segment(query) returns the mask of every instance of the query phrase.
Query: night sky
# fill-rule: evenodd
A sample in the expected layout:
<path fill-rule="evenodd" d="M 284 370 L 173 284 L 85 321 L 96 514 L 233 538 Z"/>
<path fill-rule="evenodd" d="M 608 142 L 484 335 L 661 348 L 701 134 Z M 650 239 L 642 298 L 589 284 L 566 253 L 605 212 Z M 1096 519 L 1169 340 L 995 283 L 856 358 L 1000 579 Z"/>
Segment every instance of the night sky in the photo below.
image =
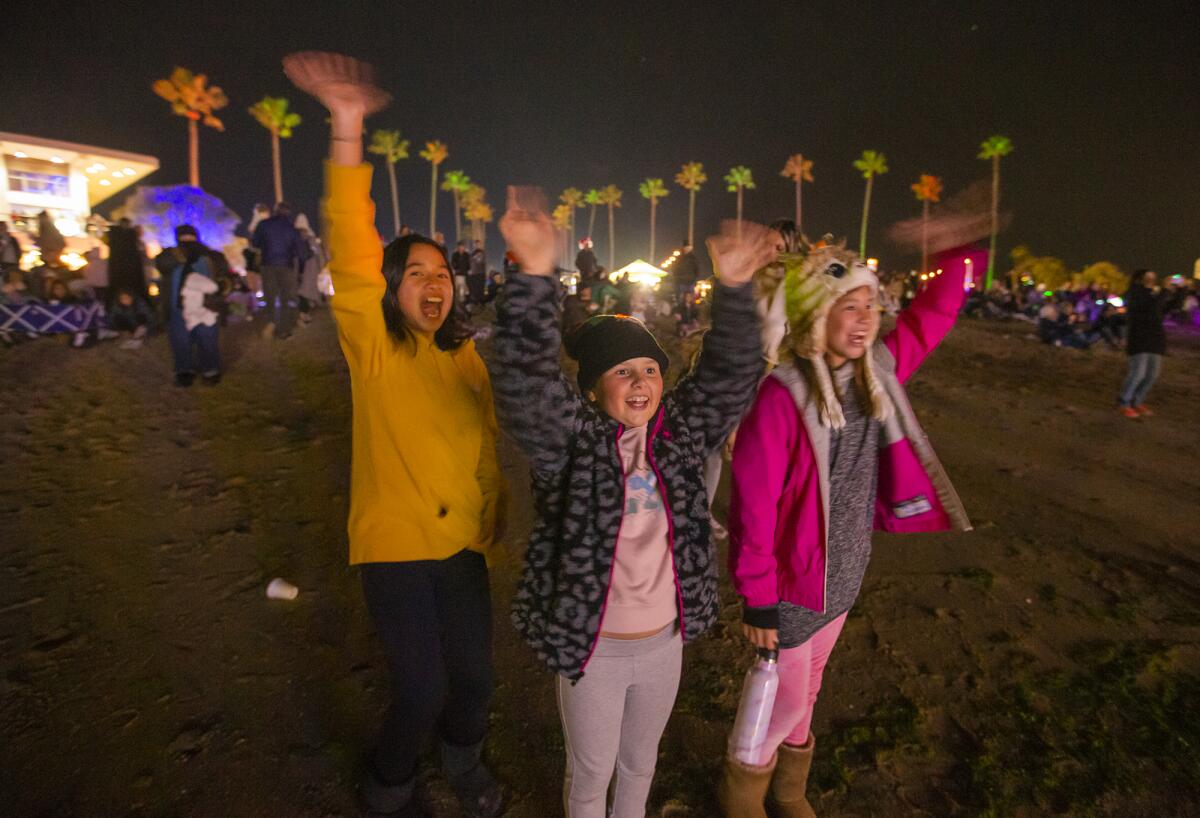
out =
<path fill-rule="evenodd" d="M 428 221 L 429 165 L 416 154 L 425 139 L 442 139 L 451 153 L 442 170 L 462 169 L 486 188 L 499 216 L 507 183 L 541 184 L 552 197 L 571 184 L 582 189 L 616 183 L 626 194 L 617 216 L 618 262 L 647 254 L 649 208 L 636 186 L 646 176 L 663 176 L 672 192 L 659 208 L 659 248 L 671 247 L 686 234 L 687 196 L 671 181 L 683 161 L 703 161 L 710 181 L 698 198 L 697 234 L 705 234 L 734 212 L 734 198 L 719 180 L 735 164 L 751 166 L 759 188 L 746 192 L 746 218 L 764 221 L 793 213 L 793 185 L 778 175 L 789 153 L 813 157 L 815 184 L 805 186 L 805 231 L 857 237 L 864 182 L 850 164 L 865 148 L 884 151 L 892 172 L 876 180 L 869 246 L 888 269 L 917 263 L 885 239 L 889 224 L 920 212 L 908 186 L 923 172 L 942 176 L 947 196 L 990 174 L 989 164 L 975 158 L 979 142 L 993 132 L 1009 135 L 1017 148 L 1002 164 L 1003 207 L 1014 219 L 999 241 L 1002 258 L 1019 242 L 1078 267 L 1097 260 L 1190 274 L 1200 237 L 1200 3 L 722 3 L 630 2 L 581 3 L 248 2 L 235 3 L 10 3 L 0 20 L 5 45 L 0 92 L 0 130 L 151 154 L 163 165 L 144 185 L 186 181 L 186 126 L 149 87 L 179 64 L 205 73 L 230 96 L 225 134 L 201 129 L 202 185 L 247 218 L 253 202 L 271 198 L 269 136 L 245 111 L 264 94 L 288 96 L 305 121 L 283 148 L 285 198 L 312 215 L 317 206 L 327 134 L 322 110 L 288 84 L 279 65 L 282 55 L 300 49 L 336 50 L 373 62 L 395 102 L 367 126 L 398 128 L 413 142 L 411 158 L 398 164 L 403 219 L 419 228 Z M 386 173 L 374 179 L 380 227 L 391 230 Z M 454 234 L 450 194 L 441 194 L 439 227 Z M 602 213 L 595 233 L 602 264 L 606 238 Z"/>

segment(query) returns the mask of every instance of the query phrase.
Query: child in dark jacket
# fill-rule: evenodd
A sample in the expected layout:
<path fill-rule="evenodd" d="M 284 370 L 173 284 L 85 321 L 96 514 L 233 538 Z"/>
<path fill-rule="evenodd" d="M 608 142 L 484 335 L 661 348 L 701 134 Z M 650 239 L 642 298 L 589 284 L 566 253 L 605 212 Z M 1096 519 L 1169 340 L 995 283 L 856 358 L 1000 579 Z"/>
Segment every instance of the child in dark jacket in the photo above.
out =
<path fill-rule="evenodd" d="M 500 228 L 524 270 L 508 277 L 498 311 L 492 370 L 497 416 L 529 456 L 538 517 L 526 552 L 525 567 L 511 613 L 520 633 L 554 673 L 567 753 L 563 800 L 569 818 L 643 817 L 662 734 L 678 689 L 682 642 L 698 637 L 715 621 L 718 611 L 716 554 L 711 541 L 702 464 L 749 405 L 762 368 L 750 278 L 775 252 L 767 229 L 743 224 L 743 241 L 734 241 L 731 231 L 709 243 L 720 278 L 713 299 L 713 328 L 693 369 L 666 391 L 667 356 L 643 324 L 627 316 L 596 316 L 581 324 L 567 340 L 567 352 L 579 362 L 578 389 L 567 381 L 559 365 L 560 327 L 553 268 L 556 237 L 548 217 L 515 208 L 512 199 Z M 610 814 L 605 807 L 614 769 L 617 773 Z"/>

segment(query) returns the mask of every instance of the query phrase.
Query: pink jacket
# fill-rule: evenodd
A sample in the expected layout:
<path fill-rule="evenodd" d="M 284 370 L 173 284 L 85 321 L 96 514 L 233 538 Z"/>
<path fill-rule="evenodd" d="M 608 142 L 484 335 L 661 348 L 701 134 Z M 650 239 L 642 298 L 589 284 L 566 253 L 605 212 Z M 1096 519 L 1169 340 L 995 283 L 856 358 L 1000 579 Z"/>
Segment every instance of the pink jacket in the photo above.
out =
<path fill-rule="evenodd" d="M 776 606 L 781 600 L 823 613 L 825 605 L 829 466 L 829 433 L 820 423 L 803 375 L 789 362 L 764 379 L 754 405 L 739 427 L 733 455 L 729 561 L 732 583 L 749 608 Z M 872 348 L 877 372 L 896 410 L 881 430 L 874 528 L 881 531 L 910 532 L 971 529 L 966 513 L 918 423 L 902 386 L 954 325 L 964 296 L 962 279 L 947 275 L 936 278 L 898 318 L 896 328 Z"/>

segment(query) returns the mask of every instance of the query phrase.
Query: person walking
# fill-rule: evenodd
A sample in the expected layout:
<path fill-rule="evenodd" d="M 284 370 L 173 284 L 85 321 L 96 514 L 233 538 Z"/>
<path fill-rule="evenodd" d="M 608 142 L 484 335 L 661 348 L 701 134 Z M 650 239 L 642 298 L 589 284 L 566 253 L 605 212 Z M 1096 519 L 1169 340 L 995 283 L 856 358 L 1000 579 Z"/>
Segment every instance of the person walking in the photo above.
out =
<path fill-rule="evenodd" d="M 22 252 L 18 239 L 10 232 L 8 223 L 0 220 L 0 284 L 15 284 L 20 283 L 20 260 Z"/>
<path fill-rule="evenodd" d="M 537 513 L 511 615 L 518 631 L 554 674 L 566 753 L 563 799 L 567 818 L 643 818 L 657 760 L 659 742 L 678 692 L 683 642 L 696 639 L 717 620 L 716 561 L 699 462 L 720 443 L 752 400 L 761 367 L 750 277 L 774 253 L 765 228 L 743 224 L 743 243 L 735 242 L 731 229 L 712 245 L 719 276 L 713 303 L 713 325 L 695 365 L 669 390 L 664 388 L 669 359 L 645 324 L 628 316 L 593 316 L 565 339 L 566 352 L 580 363 L 575 385 L 568 382 L 560 367 L 559 285 L 553 273 L 557 242 L 549 216 L 520 209 L 514 194 L 499 227 L 522 269 L 508 277 L 499 303 L 491 362 L 498 416 L 529 458 Z"/>
<path fill-rule="evenodd" d="M 579 249 L 574 261 L 576 270 L 580 273 L 580 281 L 591 284 L 596 281 L 598 266 L 596 256 L 593 249 L 593 243 L 591 237 L 583 237 L 578 241 Z"/>
<path fill-rule="evenodd" d="M 263 220 L 256 226 L 251 241 L 252 246 L 260 252 L 260 272 L 265 305 L 261 314 L 264 325 L 262 331 L 264 338 L 274 337 L 280 340 L 289 338 L 295 326 L 300 267 L 309 255 L 308 246 L 294 225 L 291 206 L 284 202 L 276 204 L 273 216 Z"/>
<path fill-rule="evenodd" d="M 321 272 L 327 264 L 327 259 L 321 239 L 315 234 L 307 217 L 302 213 L 296 217 L 295 225 L 307 247 L 306 257 L 302 263 L 297 294 L 298 298 L 299 319 L 302 324 L 307 324 L 311 321 L 313 308 L 320 304 L 321 296 L 318 281 Z"/>
<path fill-rule="evenodd" d="M 467 281 L 470 302 L 481 309 L 487 300 L 487 263 L 486 254 L 482 244 L 477 243 L 472 250 L 470 256 L 470 263 Z"/>
<path fill-rule="evenodd" d="M 163 277 L 166 300 L 167 331 L 174 362 L 175 384 L 181 387 L 191 387 L 198 370 L 207 385 L 215 385 L 221 380 L 221 365 L 219 349 L 219 331 L 220 303 L 230 286 L 230 271 L 224 255 L 202 244 L 196 228 L 187 224 L 175 227 L 176 246 L 163 250 L 155 260 L 155 266 Z"/>
<path fill-rule="evenodd" d="M 679 326 L 681 334 L 695 328 L 697 318 L 695 306 L 695 288 L 699 275 L 699 266 L 691 245 L 685 242 L 679 255 L 671 266 L 671 275 L 674 285 L 676 301 L 679 314 Z"/>
<path fill-rule="evenodd" d="M 1160 374 L 1162 362 L 1166 349 L 1166 337 L 1163 323 L 1165 308 L 1173 295 L 1158 286 L 1156 272 L 1139 268 L 1132 273 L 1130 287 L 1123 296 L 1126 309 L 1126 350 L 1129 357 L 1128 373 L 1118 399 L 1120 411 L 1127 418 L 1151 417 L 1155 413 L 1145 402 L 1149 392 Z"/>
<path fill-rule="evenodd" d="M 459 303 L 468 304 L 468 277 L 471 265 L 471 258 L 464 241 L 458 241 L 454 252 L 449 259 L 454 278 L 456 293 Z"/>
<path fill-rule="evenodd" d="M 468 818 L 493 818 L 502 810 L 502 791 L 482 759 L 493 685 L 491 600 L 486 556 L 503 533 L 505 495 L 495 451 L 496 430 L 489 377 L 455 302 L 451 269 L 444 247 L 425 237 L 409 234 L 382 247 L 375 224 L 375 207 L 370 197 L 373 166 L 363 162 L 363 119 L 386 105 L 388 97 L 371 83 L 369 66 L 340 55 L 306 51 L 284 58 L 285 72 L 296 86 L 318 99 L 331 113 L 332 130 L 323 204 L 334 290 L 331 305 L 350 375 L 353 399 L 351 486 L 349 529 L 350 563 L 359 567 L 367 608 L 383 646 L 391 673 L 391 700 L 358 792 L 363 808 L 372 813 L 413 816 L 425 814 L 415 793 L 418 758 L 431 735 L 437 734 L 445 774 Z"/>

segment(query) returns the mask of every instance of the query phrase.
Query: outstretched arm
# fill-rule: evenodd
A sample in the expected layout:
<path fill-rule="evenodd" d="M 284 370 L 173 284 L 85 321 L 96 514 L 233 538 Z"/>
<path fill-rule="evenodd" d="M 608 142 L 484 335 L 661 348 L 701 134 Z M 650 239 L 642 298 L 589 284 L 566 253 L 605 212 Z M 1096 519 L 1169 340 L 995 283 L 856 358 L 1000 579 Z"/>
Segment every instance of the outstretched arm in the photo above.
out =
<path fill-rule="evenodd" d="M 949 274 L 937 276 L 916 297 L 909 307 L 899 314 L 895 329 L 885 337 L 884 342 L 896 360 L 896 376 L 902 384 L 906 381 L 954 326 L 965 298 L 964 273 L 961 277 Z"/>
<path fill-rule="evenodd" d="M 284 71 L 296 86 L 317 98 L 331 113 L 330 159 L 326 166 L 323 211 L 331 256 L 329 265 L 335 293 L 331 304 L 338 322 L 342 346 L 350 360 L 371 370 L 387 338 L 380 302 L 386 287 L 381 273 L 382 246 L 374 224 L 375 210 L 370 195 L 372 169 L 363 163 L 362 134 L 364 118 L 386 105 L 389 97 L 372 84 L 370 67 L 351 58 L 322 52 L 301 52 L 284 58 Z"/>
<path fill-rule="evenodd" d="M 701 435 L 701 450 L 706 454 L 721 445 L 751 403 L 763 368 L 759 324 L 754 304 L 752 280 L 754 272 L 775 259 L 776 236 L 766 227 L 742 222 L 739 239 L 735 223 L 725 222 L 720 235 L 710 238 L 708 244 L 718 282 L 713 291 L 712 328 L 704 337 L 701 352 L 694 367 L 677 384 L 673 393 L 692 433 Z"/>
<path fill-rule="evenodd" d="M 550 274 L 554 265 L 555 240 L 553 227 L 543 211 L 518 205 L 519 194 L 510 187 L 508 208 L 499 225 L 507 243 L 521 264 L 522 271 L 507 277 L 497 308 L 496 332 L 490 364 L 496 410 L 501 425 L 519 442 L 537 472 L 555 472 L 565 465 L 570 437 L 583 406 L 582 398 L 562 373 L 558 358 L 561 342 L 557 284 Z"/>

